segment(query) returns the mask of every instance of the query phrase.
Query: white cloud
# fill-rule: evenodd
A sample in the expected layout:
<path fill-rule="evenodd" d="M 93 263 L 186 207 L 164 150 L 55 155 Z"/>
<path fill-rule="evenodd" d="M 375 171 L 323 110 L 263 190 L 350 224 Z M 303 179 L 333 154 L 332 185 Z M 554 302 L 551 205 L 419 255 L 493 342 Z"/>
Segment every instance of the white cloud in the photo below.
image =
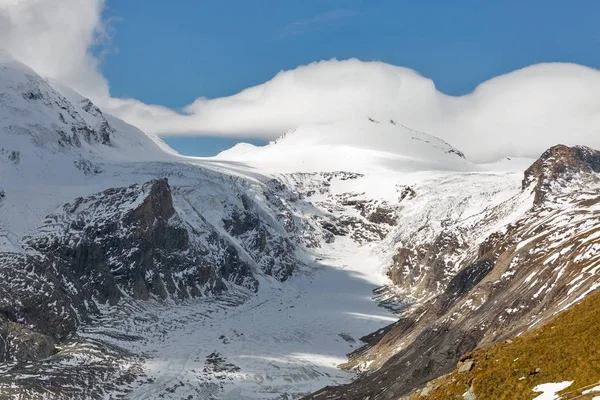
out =
<path fill-rule="evenodd" d="M 16 58 L 26 63 L 41 75 L 54 78 L 95 99 L 108 98 L 108 82 L 98 71 L 98 59 L 91 54 L 90 49 L 105 37 L 105 26 L 102 21 L 101 14 L 105 0 L 0 0 L 0 48 L 4 48 Z"/>
<path fill-rule="evenodd" d="M 348 116 L 388 113 L 399 108 L 405 109 L 407 113 L 421 113 L 435 101 L 437 95 L 433 83 L 411 70 L 382 63 L 373 62 L 367 63 L 356 60 L 338 61 L 332 60 L 319 62 L 280 73 L 264 84 L 249 88 L 233 96 L 209 100 L 201 97 L 185 108 L 183 115 L 161 107 L 144 105 L 134 100 L 113 100 L 110 105 L 115 114 L 133 121 L 146 130 L 158 133 L 181 134 L 217 134 L 235 136 L 254 136 L 273 139 L 289 128 L 303 124 L 332 122 Z M 418 92 L 418 99 L 413 94 Z"/>
<path fill-rule="evenodd" d="M 459 97 L 448 96 L 436 90 L 434 83 L 411 70 L 383 63 L 352 60 L 340 61 L 333 60 L 315 63 L 280 73 L 264 84 L 247 89 L 233 96 L 211 100 L 199 99 L 185 109 L 185 115 L 166 109 L 123 100 L 114 100 L 113 112 L 145 130 L 157 133 L 222 135 L 273 138 L 290 128 L 312 123 L 328 123 L 361 115 L 395 120 L 415 129 L 438 136 L 462 150 L 473 160 L 490 160 L 507 155 L 535 156 L 556 143 L 584 144 L 600 148 L 600 71 L 573 64 L 539 64 L 498 77 L 481 84 L 472 94 Z"/>
<path fill-rule="evenodd" d="M 89 97 L 114 114 L 150 133 L 161 134 L 222 135 L 242 138 L 246 137 L 275 138 L 288 129 L 306 124 L 325 123 L 363 115 L 396 120 L 408 126 L 440 137 L 462 150 L 473 160 L 488 160 L 506 155 L 535 156 L 555 143 L 584 144 L 600 149 L 600 71 L 572 64 L 546 64 L 536 65 L 495 78 L 482 84 L 471 94 L 459 97 L 451 97 L 437 91 L 432 81 L 409 69 L 378 62 L 364 62 L 356 60 L 318 62 L 280 73 L 264 84 L 249 88 L 233 96 L 215 99 L 199 98 L 180 113 L 161 106 L 147 105 L 135 100 L 109 98 L 107 81 L 98 70 L 98 61 L 89 51 L 103 34 L 104 26 L 101 16 L 103 0 L 0 0 L 0 45 L 43 75 L 62 81 Z"/>

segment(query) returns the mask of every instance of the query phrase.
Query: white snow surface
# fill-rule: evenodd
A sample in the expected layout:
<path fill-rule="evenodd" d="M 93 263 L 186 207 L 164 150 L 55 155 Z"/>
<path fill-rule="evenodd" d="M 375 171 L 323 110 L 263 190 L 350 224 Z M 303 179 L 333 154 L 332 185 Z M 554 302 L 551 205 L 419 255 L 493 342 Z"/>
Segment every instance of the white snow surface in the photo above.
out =
<path fill-rule="evenodd" d="M 97 327 L 89 327 L 81 334 L 94 336 L 96 332 L 116 332 L 132 335 L 143 335 L 145 343 L 118 341 L 114 343 L 138 353 L 143 352 L 149 356 L 145 364 L 145 372 L 153 383 L 140 385 L 132 391 L 128 398 L 135 399 L 164 398 L 168 399 L 195 398 L 254 399 L 276 399 L 293 398 L 319 389 L 325 385 L 347 383 L 354 374 L 337 369 L 337 365 L 346 361 L 345 354 L 358 347 L 360 337 L 395 321 L 395 317 L 372 301 L 370 291 L 386 280 L 377 274 L 376 258 L 369 248 L 364 248 L 361 254 L 347 254 L 348 248 L 342 243 L 337 248 L 323 249 L 329 254 L 311 274 L 297 276 L 284 284 L 265 278 L 261 279 L 259 291 L 256 296 L 240 295 L 241 304 L 233 307 L 224 304 L 222 299 L 205 299 L 192 301 L 184 305 L 147 307 L 138 320 L 132 322 L 129 313 L 121 319 L 107 314 Z M 240 369 L 218 373 L 207 371 L 206 357 L 215 352 L 219 353 L 226 361 Z"/>
<path fill-rule="evenodd" d="M 246 143 L 242 143 L 220 153 L 215 158 L 221 160 L 228 160 L 248 163 L 267 170 L 282 172 L 316 172 L 341 170 L 359 172 L 392 170 L 405 172 L 410 171 L 436 170 L 453 171 L 473 171 L 481 169 L 465 159 L 460 151 L 438 138 L 409 128 L 393 120 L 379 120 L 364 117 L 346 120 L 334 123 L 306 126 L 286 132 L 283 136 L 265 146 L 254 146 Z"/>
<path fill-rule="evenodd" d="M 544 392 L 533 399 L 534 400 L 556 400 L 561 398 L 557 393 L 561 391 L 572 385 L 573 381 L 565 381 L 563 382 L 542 384 L 535 387 L 533 389 L 534 392 Z"/>
<path fill-rule="evenodd" d="M 590 389 L 588 389 L 583 391 L 582 394 L 591 394 L 600 392 L 600 385 L 594 387 Z"/>

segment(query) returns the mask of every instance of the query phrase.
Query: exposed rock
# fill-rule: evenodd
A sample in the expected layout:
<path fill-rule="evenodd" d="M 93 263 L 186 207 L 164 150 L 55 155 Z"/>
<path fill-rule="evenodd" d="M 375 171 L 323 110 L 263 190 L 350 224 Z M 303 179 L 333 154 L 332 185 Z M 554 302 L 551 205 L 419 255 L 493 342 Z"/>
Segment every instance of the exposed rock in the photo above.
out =
<path fill-rule="evenodd" d="M 0 279 L 11 284 L 0 285 L 0 338 L 3 345 L 0 354 L 0 362 L 34 360 L 52 355 L 55 343 L 67 338 L 80 323 L 87 321 L 87 315 L 97 311 L 93 302 L 81 284 L 66 270 L 64 274 L 44 263 L 39 257 L 18 253 L 0 253 Z"/>
<path fill-rule="evenodd" d="M 20 152 L 18 151 L 11 151 L 8 157 L 9 160 L 15 164 L 18 164 L 20 160 Z"/>
<path fill-rule="evenodd" d="M 281 281 L 286 281 L 298 265 L 294 257 L 294 246 L 290 240 L 274 231 L 259 218 L 258 205 L 246 195 L 240 195 L 241 207 L 234 208 L 229 217 L 223 220 L 223 224 L 228 233 L 236 238 L 244 249 L 251 255 L 261 271 L 276 278 Z M 288 229 L 293 232 L 295 228 L 293 221 L 285 220 Z"/>
<path fill-rule="evenodd" d="M 74 161 L 74 163 L 75 167 L 82 171 L 85 175 L 93 175 L 98 174 L 102 172 L 102 169 L 90 161 L 85 159 L 80 159 L 76 161 Z"/>
<path fill-rule="evenodd" d="M 473 385 L 472 384 L 468 391 L 463 394 L 463 399 L 466 400 L 477 400 L 477 396 L 475 394 Z"/>
<path fill-rule="evenodd" d="M 473 369 L 475 365 L 473 361 L 471 360 L 467 360 L 463 362 L 459 362 L 458 367 L 457 365 L 458 371 L 458 373 L 465 373 L 469 372 Z"/>
<path fill-rule="evenodd" d="M 427 397 L 433 389 L 432 386 L 428 385 L 426 387 L 421 390 L 420 391 L 419 393 L 420 397 Z"/>
<path fill-rule="evenodd" d="M 0 321 L 0 338 L 3 338 L 0 342 L 0 362 L 14 361 L 18 361 L 22 362 L 33 361 L 48 357 L 53 354 L 55 346 L 55 341 L 49 336 L 27 329 L 23 324 L 7 321 Z"/>
<path fill-rule="evenodd" d="M 388 270 L 388 275 L 394 284 L 401 288 L 410 289 L 414 296 L 418 297 L 423 293 L 435 293 L 440 287 L 441 283 L 448 284 L 451 277 L 445 272 L 450 268 L 449 261 L 452 257 L 465 249 L 465 245 L 455 233 L 450 231 L 443 231 L 431 243 L 414 245 L 409 243 L 399 248 L 393 259 L 393 264 Z"/>
<path fill-rule="evenodd" d="M 282 215 L 288 232 L 308 247 L 318 247 L 322 242 L 329 243 L 335 241 L 335 236 L 348 236 L 358 243 L 366 243 L 378 241 L 385 237 L 397 223 L 396 208 L 383 201 L 376 201 L 369 199 L 362 193 L 343 193 L 335 194 L 331 193 L 331 182 L 354 180 L 361 178 L 361 174 L 340 171 L 321 173 L 296 173 L 285 176 L 284 181 L 288 184 L 289 189 L 285 188 L 281 182 L 275 181 L 269 183 L 273 190 L 268 192 L 267 199 L 284 209 L 280 196 L 285 193 L 285 202 L 294 203 L 301 199 L 306 200 L 314 196 L 319 196 L 315 203 L 318 209 L 325 209 L 326 213 L 319 212 L 312 218 L 317 224 L 311 224 L 312 221 L 303 221 L 296 219 L 289 215 Z"/>
<path fill-rule="evenodd" d="M 400 192 L 399 201 L 401 202 L 405 200 L 409 200 L 413 199 L 416 195 L 416 194 L 415 190 L 411 187 L 406 185 L 404 185 L 401 190 Z"/>
<path fill-rule="evenodd" d="M 186 225 L 175 211 L 171 189 L 166 179 L 159 179 L 140 185 L 113 189 L 64 205 L 59 212 L 47 217 L 40 229 L 24 241 L 25 253 L 0 253 L 0 279 L 11 284 L 0 287 L 0 338 L 4 339 L 0 355 L 0 361 L 20 361 L 37 359 L 51 355 L 55 344 L 67 338 L 91 314 L 98 313 L 95 301 L 114 305 L 125 295 L 144 300 L 152 297 L 162 299 L 169 297 L 183 299 L 227 290 L 227 281 L 256 291 L 258 284 L 249 265 L 240 259 L 233 245 L 225 241 L 206 224 L 207 233 Z"/>
<path fill-rule="evenodd" d="M 600 152 L 584 146 L 578 146 L 570 147 L 563 145 L 557 145 L 544 152 L 540 158 L 530 167 L 526 170 L 522 185 L 524 190 L 533 184 L 535 196 L 534 203 L 539 205 L 550 197 L 561 193 L 561 188 L 566 187 L 572 188 L 573 184 L 576 184 L 583 179 L 582 186 L 586 185 L 585 179 L 588 178 L 600 179 L 596 176 L 592 176 L 584 173 L 591 172 L 600 173 Z"/>
<path fill-rule="evenodd" d="M 129 390 L 130 383 L 144 375 L 138 359 L 115 347 L 97 342 L 84 344 L 75 342 L 70 344 L 68 348 L 52 354 L 47 357 L 43 353 L 43 359 L 14 364 L 0 375 L 0 399 L 40 399 L 44 398 L 59 399 L 71 399 L 100 400 L 108 397 L 123 398 Z"/>
<path fill-rule="evenodd" d="M 463 152 L 460 151 L 456 149 L 451 149 L 447 151 L 447 153 L 454 154 L 455 154 L 462 158 L 466 158 Z"/>
<path fill-rule="evenodd" d="M 83 110 L 92 115 L 96 117 L 102 117 L 103 115 L 101 111 L 96 105 L 92 103 L 92 101 L 86 98 L 87 99 L 83 99 L 79 102 Z"/>
<path fill-rule="evenodd" d="M 232 245 L 224 242 L 214 231 L 197 241 L 195 232 L 185 225 L 174 209 L 171 190 L 166 179 L 159 179 L 140 186 L 136 185 L 127 188 L 111 189 L 85 199 L 77 199 L 74 203 L 65 205 L 60 213 L 48 217 L 44 226 L 27 242 L 31 247 L 44 254 L 51 263 L 59 268 L 73 271 L 76 275 L 100 301 L 114 304 L 122 297 L 122 290 L 137 299 L 147 299 L 151 296 L 184 298 L 201 296 L 205 291 L 218 292 L 225 289 L 224 282 L 228 281 L 256 290 L 257 284 L 247 263 L 241 261 Z M 224 256 L 217 259 L 207 259 L 206 255 L 211 253 L 203 247 L 210 245 L 221 247 Z M 55 227 L 58 223 L 64 230 L 58 231 Z"/>
<path fill-rule="evenodd" d="M 600 184 L 595 173 L 598 169 L 597 152 L 584 148 L 565 149 L 560 147 L 545 153 L 541 160 L 548 159 L 551 167 L 558 158 L 566 167 L 540 168 L 544 161 L 537 162 L 526 173 L 524 192 L 534 185 L 543 195 L 537 196 L 539 203 L 503 230 L 489 234 L 486 239 L 474 245 L 467 240 L 469 231 L 443 229 L 431 244 L 422 243 L 412 247 L 400 247 L 389 275 L 401 291 L 424 300 L 402 314 L 402 318 L 383 333 L 372 338 L 368 345 L 350 355 L 350 361 L 345 367 L 351 368 L 367 365 L 375 372 L 362 375 L 352 384 L 317 392 L 306 399 L 350 398 L 390 399 L 404 395 L 437 377 L 454 369 L 460 356 L 478 347 L 505 340 L 530 328 L 532 321 L 540 323 L 549 319 L 561 308 L 587 293 L 600 283 L 600 275 L 596 274 L 600 244 Z M 504 203 L 486 210 L 480 224 L 488 224 L 498 215 L 504 215 Z M 554 179 L 561 182 L 544 184 L 545 179 Z M 467 360 L 462 367 L 474 368 Z"/>
<path fill-rule="evenodd" d="M 219 373 L 232 372 L 236 372 L 241 371 L 239 367 L 231 363 L 228 363 L 226 359 L 221 354 L 217 352 L 213 352 L 206 357 L 206 366 L 203 372 L 215 372 Z M 223 378 L 218 376 L 218 379 L 223 379 Z"/>
<path fill-rule="evenodd" d="M 352 336 L 346 333 L 340 333 L 339 335 L 342 339 L 348 343 L 355 343 L 356 341 Z"/>
<path fill-rule="evenodd" d="M 4 159 L 5 156 L 7 160 L 16 165 L 17 163 L 18 165 L 21 160 L 21 152 L 17 150 L 13 150 L 4 148 L 0 148 L 0 156 L 1 154 Z"/>
<path fill-rule="evenodd" d="M 18 88 L 23 98 L 30 102 L 41 103 L 49 110 L 53 111 L 60 116 L 59 119 L 65 125 L 71 126 L 68 133 L 63 128 L 57 127 L 56 132 L 61 138 L 58 144 L 64 147 L 81 147 L 82 142 L 93 143 L 98 143 L 104 145 L 111 145 L 110 135 L 114 132 L 104 117 L 96 106 L 88 100 L 83 103 L 83 109 L 90 114 L 100 118 L 102 121 L 98 127 L 92 127 L 81 117 L 74 107 L 67 99 L 52 88 L 41 77 L 30 74 L 26 74 L 25 81 L 20 83 Z"/>

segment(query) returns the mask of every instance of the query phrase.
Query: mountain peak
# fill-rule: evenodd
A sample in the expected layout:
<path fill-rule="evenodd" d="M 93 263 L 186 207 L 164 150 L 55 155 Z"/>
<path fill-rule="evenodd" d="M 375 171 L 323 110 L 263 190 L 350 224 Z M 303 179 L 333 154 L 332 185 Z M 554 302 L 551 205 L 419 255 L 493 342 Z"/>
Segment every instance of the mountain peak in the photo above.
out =
<path fill-rule="evenodd" d="M 307 172 L 306 168 L 317 171 L 334 171 L 342 169 L 357 172 L 379 166 L 397 171 L 434 170 L 457 170 L 461 171 L 478 169 L 475 165 L 466 160 L 462 152 L 439 138 L 411 128 L 393 119 L 369 117 L 359 117 L 322 124 L 305 125 L 289 130 L 276 140 L 263 147 L 235 147 L 219 154 L 218 158 L 245 162 L 276 165 L 278 171 L 289 170 Z"/>
<path fill-rule="evenodd" d="M 52 147 L 56 148 L 81 147 L 81 143 L 111 145 L 110 135 L 112 130 L 104 118 L 96 113 L 97 107 L 84 104 L 79 108 L 72 104 L 46 81 L 28 67 L 5 54 L 0 56 L 0 94 L 0 105 L 7 112 L 0 125 L 7 134 L 23 134 L 28 133 L 34 145 L 38 147 Z M 93 117 L 94 121 L 90 121 L 89 117 Z M 91 115 L 81 115 L 87 113 Z"/>
<path fill-rule="evenodd" d="M 600 173 L 600 152 L 585 146 L 574 146 L 570 147 L 565 145 L 559 144 L 545 151 L 525 172 L 524 178 L 522 182 L 522 188 L 525 189 L 535 183 L 534 190 L 535 195 L 534 204 L 540 204 L 549 199 L 554 195 L 560 194 L 565 187 L 571 187 L 578 184 L 582 180 L 598 180 L 597 173 Z"/>

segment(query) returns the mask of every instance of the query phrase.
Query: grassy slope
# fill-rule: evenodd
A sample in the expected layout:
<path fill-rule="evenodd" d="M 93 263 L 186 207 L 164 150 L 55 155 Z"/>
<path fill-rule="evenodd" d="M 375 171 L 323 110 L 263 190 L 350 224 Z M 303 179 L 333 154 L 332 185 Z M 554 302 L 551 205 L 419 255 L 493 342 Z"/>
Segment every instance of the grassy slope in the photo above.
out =
<path fill-rule="evenodd" d="M 561 313 L 542 327 L 528 332 L 510 341 L 500 343 L 474 351 L 463 356 L 461 360 L 470 359 L 475 361 L 475 367 L 468 373 L 459 374 L 455 371 L 447 376 L 432 382 L 433 389 L 427 397 L 412 396 L 416 399 L 431 399 L 436 400 L 463 399 L 463 395 L 472 384 L 478 400 L 531 399 L 540 394 L 532 392 L 532 388 L 539 384 L 575 380 L 570 388 L 565 389 L 561 394 L 566 394 L 560 399 L 592 399 L 591 395 L 579 397 L 581 390 L 573 390 L 600 382 L 600 289 L 579 303 Z M 540 372 L 535 373 L 538 367 Z"/>

